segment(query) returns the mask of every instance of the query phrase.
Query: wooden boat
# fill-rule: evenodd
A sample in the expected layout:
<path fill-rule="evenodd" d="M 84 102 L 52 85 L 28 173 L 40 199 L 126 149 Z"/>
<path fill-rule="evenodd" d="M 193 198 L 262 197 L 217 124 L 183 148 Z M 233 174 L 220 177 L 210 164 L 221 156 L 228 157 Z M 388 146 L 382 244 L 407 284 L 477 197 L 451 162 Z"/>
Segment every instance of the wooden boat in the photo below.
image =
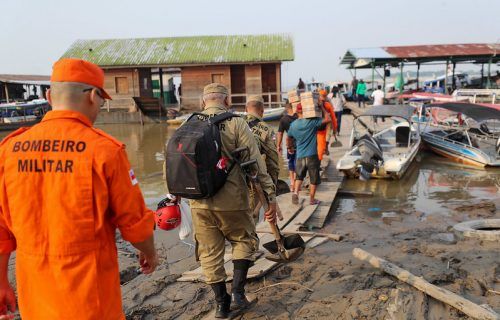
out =
<path fill-rule="evenodd" d="M 28 127 L 40 122 L 46 112 L 50 110 L 50 106 L 47 101 L 43 99 L 39 99 L 28 102 L 16 103 L 0 104 L 0 131 L 10 131 L 15 130 L 21 127 Z"/>
<path fill-rule="evenodd" d="M 421 145 L 421 140 L 418 128 L 418 123 L 415 125 L 412 120 L 415 108 L 408 105 L 384 105 L 374 107 L 354 120 L 350 143 L 351 149 L 337 162 L 337 169 L 345 173 L 348 177 L 359 178 L 362 180 L 366 180 L 370 178 L 391 178 L 398 179 L 402 177 L 414 159 Z M 383 117 L 387 119 L 384 127 L 378 130 L 369 128 L 365 122 L 373 121 L 374 117 Z M 360 125 L 366 129 L 365 135 L 360 129 Z"/>
<path fill-rule="evenodd" d="M 275 121 L 280 119 L 284 112 L 284 107 L 280 107 L 276 108 L 266 108 L 264 111 L 263 121 Z M 167 124 L 175 126 L 180 126 L 184 121 L 188 119 L 191 114 L 185 114 L 173 119 L 171 119 L 167 120 Z M 237 114 L 241 116 L 247 115 L 246 114 L 246 112 L 234 112 Z"/>
<path fill-rule="evenodd" d="M 452 160 L 467 165 L 481 167 L 491 166 L 492 167 L 500 167 L 500 130 L 495 132 L 492 123 L 500 124 L 500 110 L 484 105 L 465 103 L 444 103 L 427 105 L 425 109 L 434 109 L 439 108 L 453 112 L 456 115 L 443 119 L 436 119 L 436 112 L 431 112 L 431 118 L 428 122 L 422 133 L 422 138 L 428 147 L 434 152 Z"/>

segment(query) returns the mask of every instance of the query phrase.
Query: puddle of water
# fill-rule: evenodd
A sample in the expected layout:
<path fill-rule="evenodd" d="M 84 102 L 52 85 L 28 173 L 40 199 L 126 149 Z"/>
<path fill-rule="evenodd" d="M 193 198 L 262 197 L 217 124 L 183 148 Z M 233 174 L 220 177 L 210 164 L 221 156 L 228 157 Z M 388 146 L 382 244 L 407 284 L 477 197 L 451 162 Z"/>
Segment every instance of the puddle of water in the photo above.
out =
<path fill-rule="evenodd" d="M 345 214 L 356 211 L 364 213 L 369 216 L 386 218 L 394 213 L 400 215 L 420 212 L 424 215 L 439 214 L 448 215 L 450 211 L 449 207 L 461 204 L 465 201 L 472 201 L 476 202 L 482 200 L 491 201 L 500 198 L 500 170 L 496 169 L 485 170 L 464 168 L 454 164 L 445 159 L 431 153 L 422 152 L 401 180 L 390 180 L 374 179 L 364 182 L 354 179 L 346 180 L 344 186 L 345 190 L 370 191 L 374 193 L 373 197 L 353 198 L 342 198 L 338 200 L 337 214 Z"/>

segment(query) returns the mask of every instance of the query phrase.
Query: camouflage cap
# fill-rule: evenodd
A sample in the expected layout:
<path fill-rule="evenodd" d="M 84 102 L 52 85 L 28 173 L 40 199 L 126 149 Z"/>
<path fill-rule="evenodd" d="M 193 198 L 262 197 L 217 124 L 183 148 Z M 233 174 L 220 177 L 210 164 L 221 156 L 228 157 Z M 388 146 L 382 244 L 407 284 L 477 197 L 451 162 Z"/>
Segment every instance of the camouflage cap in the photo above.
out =
<path fill-rule="evenodd" d="M 260 95 L 250 95 L 247 99 L 247 103 L 254 101 L 255 102 L 259 102 L 263 104 L 264 104 L 264 101 L 262 96 Z"/>
<path fill-rule="evenodd" d="M 203 94 L 204 95 L 212 93 L 219 93 L 223 94 L 228 95 L 228 89 L 223 85 L 219 83 L 212 83 L 204 87 Z"/>

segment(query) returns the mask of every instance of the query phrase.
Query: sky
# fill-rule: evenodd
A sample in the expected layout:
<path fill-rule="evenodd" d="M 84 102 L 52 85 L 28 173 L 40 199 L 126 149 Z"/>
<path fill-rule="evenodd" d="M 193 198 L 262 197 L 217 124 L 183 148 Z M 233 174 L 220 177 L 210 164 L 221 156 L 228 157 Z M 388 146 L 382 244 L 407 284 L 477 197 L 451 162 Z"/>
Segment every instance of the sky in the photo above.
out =
<path fill-rule="evenodd" d="M 50 74 L 52 65 L 76 39 L 95 39 L 208 35 L 287 33 L 293 35 L 295 50 L 295 61 L 283 63 L 283 87 L 295 84 L 300 76 L 307 81 L 314 79 L 320 81 L 346 80 L 351 78 L 349 71 L 338 63 L 348 48 L 400 45 L 455 43 L 500 43 L 500 24 L 497 14 L 500 10 L 500 0 L 421 0 L 417 1 L 399 0 L 314 1 L 278 0 L 253 0 L 249 1 L 231 0 L 91 0 L 81 1 L 59 0 L 0 0 L 0 74 Z M 361 71 L 358 75 L 366 76 L 372 71 Z"/>

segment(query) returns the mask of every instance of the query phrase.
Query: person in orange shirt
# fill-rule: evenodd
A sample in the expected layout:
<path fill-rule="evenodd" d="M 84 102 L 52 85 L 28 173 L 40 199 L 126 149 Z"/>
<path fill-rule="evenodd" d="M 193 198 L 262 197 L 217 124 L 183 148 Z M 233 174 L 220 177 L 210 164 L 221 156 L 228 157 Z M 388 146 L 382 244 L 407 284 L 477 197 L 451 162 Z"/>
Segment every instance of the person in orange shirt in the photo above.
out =
<path fill-rule="evenodd" d="M 324 153 L 328 154 L 328 141 L 331 131 L 336 132 L 337 128 L 337 122 L 334 110 L 331 104 L 327 100 L 327 92 L 324 90 L 319 90 L 319 103 L 323 105 L 325 110 L 330 114 L 331 118 L 331 123 L 325 124 L 320 128 L 317 133 L 318 155 L 320 161 L 322 160 Z"/>
<path fill-rule="evenodd" d="M 22 319 L 125 319 L 122 309 L 115 232 L 119 228 L 122 237 L 139 250 L 139 261 L 143 273 L 148 274 L 154 271 L 158 263 L 153 237 L 154 220 L 152 211 L 147 209 L 137 181 L 128 161 L 124 145 L 102 131 L 92 126 L 101 107 L 109 96 L 103 89 L 104 73 L 98 66 L 83 60 L 63 59 L 54 64 L 50 88 L 47 95 L 53 110 L 48 112 L 40 123 L 30 128 L 23 128 L 9 135 L 0 143 L 0 314 L 9 319 L 15 309 L 15 295 L 7 280 L 9 254 L 16 249 L 16 278 L 19 308 Z"/>

